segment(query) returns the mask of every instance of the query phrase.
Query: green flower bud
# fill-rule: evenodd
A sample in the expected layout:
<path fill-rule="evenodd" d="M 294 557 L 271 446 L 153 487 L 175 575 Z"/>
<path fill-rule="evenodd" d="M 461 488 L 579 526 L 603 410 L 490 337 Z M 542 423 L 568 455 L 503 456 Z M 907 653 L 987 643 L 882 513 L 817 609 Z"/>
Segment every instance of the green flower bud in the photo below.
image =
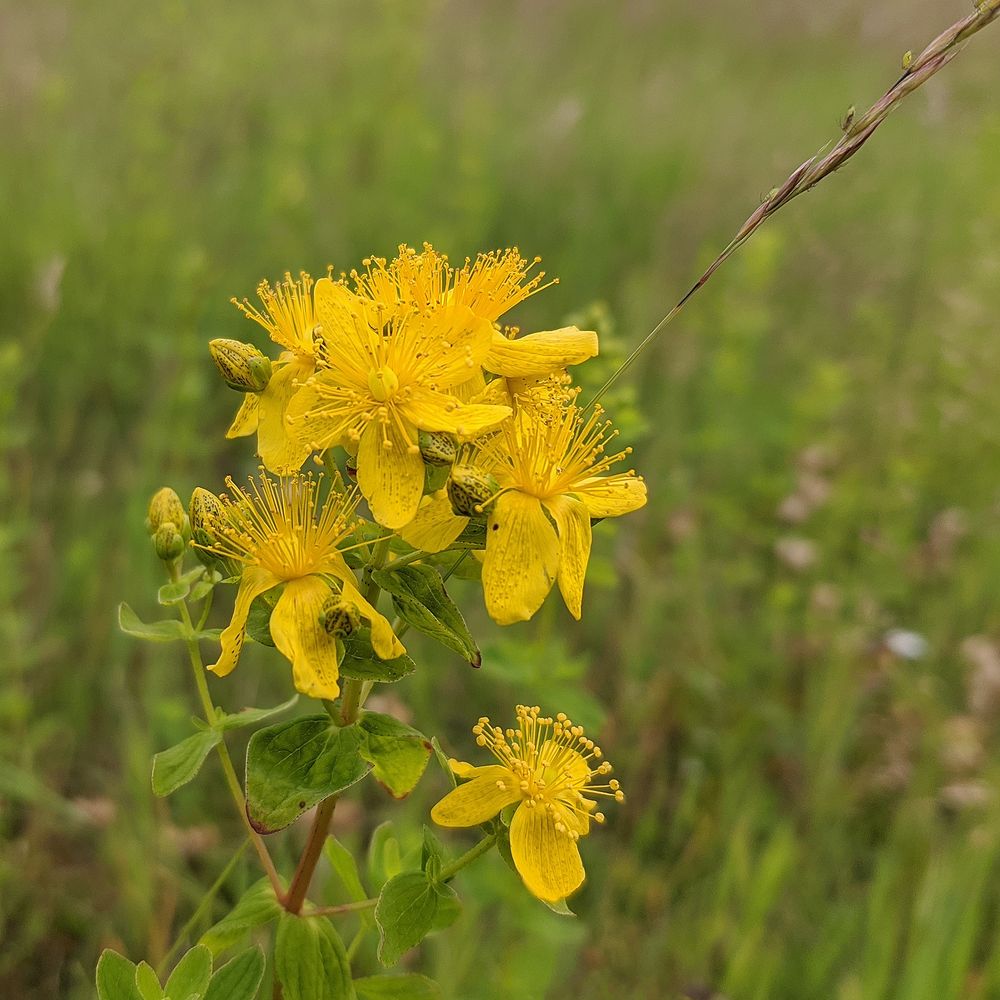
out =
<path fill-rule="evenodd" d="M 217 541 L 210 527 L 223 516 L 223 507 L 217 497 L 206 489 L 199 487 L 193 491 L 189 505 L 189 514 L 192 538 L 195 543 L 195 553 L 200 562 L 207 567 L 214 568 L 219 564 L 218 557 L 206 551 L 204 547 L 210 547 Z"/>
<path fill-rule="evenodd" d="M 258 349 L 253 345 L 229 339 L 214 339 L 209 344 L 210 353 L 223 379 L 230 388 L 243 392 L 261 392 L 268 386 L 272 372 L 271 361 Z"/>
<path fill-rule="evenodd" d="M 456 516 L 474 517 L 482 514 L 499 490 L 499 485 L 492 475 L 472 466 L 464 465 L 453 465 L 446 486 L 447 494 Z"/>
<path fill-rule="evenodd" d="M 361 625 L 361 617 L 358 607 L 351 602 L 344 599 L 342 595 L 332 595 L 325 601 L 320 614 L 320 624 L 329 635 L 339 638 L 346 638 L 353 634 Z"/>
<path fill-rule="evenodd" d="M 419 431 L 419 437 L 418 442 L 421 456 L 426 463 L 433 466 L 447 466 L 453 464 L 457 454 L 457 443 L 451 435 L 443 432 L 435 432 Z"/>
<path fill-rule="evenodd" d="M 174 490 L 169 487 L 163 487 L 151 498 L 148 509 L 148 522 L 147 527 L 150 534 L 155 534 L 163 524 L 170 522 L 179 530 L 183 528 L 185 515 L 183 504 Z"/>
<path fill-rule="evenodd" d="M 158 557 L 165 562 L 173 561 L 183 554 L 185 547 L 185 542 L 177 526 L 172 522 L 167 521 L 160 525 L 153 536 L 154 546 Z"/>

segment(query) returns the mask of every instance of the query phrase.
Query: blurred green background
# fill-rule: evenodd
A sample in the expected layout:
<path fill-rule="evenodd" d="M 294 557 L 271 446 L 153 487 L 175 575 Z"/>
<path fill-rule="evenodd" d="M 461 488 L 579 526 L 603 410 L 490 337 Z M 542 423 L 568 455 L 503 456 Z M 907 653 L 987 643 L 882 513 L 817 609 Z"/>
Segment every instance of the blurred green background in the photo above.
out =
<path fill-rule="evenodd" d="M 104 945 L 157 961 L 241 839 L 216 763 L 169 801 L 150 795 L 149 756 L 185 736 L 196 704 L 180 649 L 139 644 L 116 633 L 113 608 L 125 598 L 148 619 L 160 573 L 142 526 L 147 496 L 167 482 L 183 494 L 253 467 L 248 447 L 221 436 L 238 400 L 215 377 L 205 341 L 253 334 L 227 300 L 288 269 L 350 268 L 365 254 L 429 240 L 455 258 L 514 243 L 562 280 L 514 314 L 525 328 L 553 328 L 575 315 L 600 328 L 611 363 L 643 336 L 774 184 L 834 135 L 849 104 L 867 107 L 897 75 L 900 58 L 967 12 L 966 0 L 737 0 L 329 3 L 58 2 L 0 4 L 0 267 L 3 598 L 0 629 L 0 996 L 90 998 L 94 960 Z M 895 115 L 847 168 L 780 214 L 708 287 L 632 373 L 614 402 L 652 495 L 645 511 L 601 529 L 580 626 L 552 599 L 537 622 L 501 631 L 486 620 L 472 585 L 457 588 L 486 653 L 478 673 L 439 649 L 383 702 L 467 757 L 474 718 L 524 700 L 593 723 L 630 797 L 583 846 L 589 878 L 570 921 L 532 901 L 497 857 L 458 877 L 466 911 L 457 925 L 410 957 L 454 998 L 727 998 L 939 1000 L 1000 996 L 1000 820 L 996 798 L 1000 701 L 1000 392 L 1000 186 L 1000 114 L 995 99 L 999 28 L 993 27 Z M 337 811 L 337 834 L 356 847 L 390 814 L 412 831 L 445 785 L 433 769 L 401 811 L 371 790 Z M 224 707 L 277 703 L 289 687 L 285 662 L 250 654 L 235 675 L 212 686 Z M 249 854 L 223 891 L 230 901 L 257 874 Z M 287 870 L 305 831 L 297 828 L 274 848 Z M 318 894 L 338 891 L 324 868 Z"/>

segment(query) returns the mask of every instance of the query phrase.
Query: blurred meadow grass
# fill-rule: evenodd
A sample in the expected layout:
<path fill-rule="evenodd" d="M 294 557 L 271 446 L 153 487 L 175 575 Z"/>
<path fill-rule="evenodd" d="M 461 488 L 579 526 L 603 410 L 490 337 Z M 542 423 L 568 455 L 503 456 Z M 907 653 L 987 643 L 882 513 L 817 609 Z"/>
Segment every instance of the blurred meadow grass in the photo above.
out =
<path fill-rule="evenodd" d="M 599 326 L 609 355 L 597 377 L 643 336 L 771 186 L 834 135 L 848 104 L 868 105 L 895 76 L 900 58 L 966 12 L 965 2 L 691 2 L 339 3 L 199 5 L 183 0 L 89 4 L 0 4 L 0 198 L 5 236 L 0 251 L 3 606 L 0 623 L 0 996 L 90 998 L 93 966 L 102 946 L 160 959 L 241 838 L 213 761 L 199 781 L 164 802 L 149 793 L 149 756 L 185 735 L 195 704 L 180 651 L 138 645 L 115 632 L 113 607 L 124 598 L 148 616 L 159 571 L 142 527 L 147 496 L 164 483 L 186 492 L 252 468 L 244 445 L 222 439 L 237 398 L 219 385 L 205 349 L 209 337 L 254 335 L 227 300 L 288 269 L 350 268 L 364 255 L 427 240 L 455 257 L 516 243 L 562 281 L 521 307 L 517 322 L 547 329 L 578 315 Z M 585 846 L 589 880 L 567 921 L 532 901 L 497 859 L 460 876 L 467 911 L 448 937 L 430 939 L 416 959 L 456 999 L 578 997 L 946 1000 L 1000 996 L 1000 827 L 996 720 L 1000 707 L 1000 492 L 999 487 L 1000 113 L 993 99 L 1000 29 L 992 28 L 894 116 L 849 167 L 776 217 L 665 333 L 609 403 L 636 441 L 634 461 L 651 486 L 649 508 L 614 528 L 603 524 L 580 626 L 551 600 L 538 622 L 502 631 L 487 622 L 471 587 L 461 593 L 485 649 L 477 674 L 448 654 L 384 695 L 459 757 L 472 752 L 469 724 L 523 700 L 596 724 L 630 799 Z M 282 701 L 288 678 L 272 658 L 252 657 L 213 691 L 226 708 Z M 370 789 L 360 808 L 338 808 L 337 835 L 357 847 L 392 810 Z M 405 809 L 414 830 L 444 783 L 430 771 Z M 224 890 L 229 899 L 257 877 L 249 852 Z M 923 656 L 901 657 L 894 628 L 925 637 Z"/>

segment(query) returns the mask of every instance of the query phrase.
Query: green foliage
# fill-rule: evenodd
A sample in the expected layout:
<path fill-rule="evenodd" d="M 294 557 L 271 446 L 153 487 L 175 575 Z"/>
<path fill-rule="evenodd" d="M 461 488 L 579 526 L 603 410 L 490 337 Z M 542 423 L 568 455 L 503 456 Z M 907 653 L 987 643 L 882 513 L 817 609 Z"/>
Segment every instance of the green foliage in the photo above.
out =
<path fill-rule="evenodd" d="M 337 727 L 326 714 L 304 717 L 265 728 L 253 734 L 247 749 L 246 776 L 247 809 L 250 821 L 259 832 L 270 833 L 287 827 L 301 814 L 324 799 L 343 790 L 363 778 L 373 766 L 358 755 L 366 737 L 358 726 Z"/>
<path fill-rule="evenodd" d="M 107 949 L 101 955 L 97 966 L 96 981 L 99 1000 L 142 1000 L 136 985 L 136 965 L 113 950 Z"/>
<path fill-rule="evenodd" d="M 265 926 L 278 917 L 283 911 L 267 878 L 257 882 L 245 892 L 233 909 L 202 936 L 200 943 L 206 946 L 216 956 L 226 949 L 242 940 L 249 932 Z"/>
<path fill-rule="evenodd" d="M 210 752 L 222 740 L 222 733 L 213 727 L 195 733 L 178 744 L 154 755 L 152 770 L 152 787 L 155 794 L 162 797 L 169 795 L 195 777 Z"/>
<path fill-rule="evenodd" d="M 324 918 L 306 918 L 284 913 L 280 921 L 275 942 L 275 974 L 282 986 L 285 1000 L 355 1000 L 356 995 L 344 944 L 332 924 Z"/>
<path fill-rule="evenodd" d="M 374 777 L 396 798 L 404 797 L 413 790 L 426 768 L 432 748 L 426 737 L 416 730 L 387 715 L 369 711 L 363 711 L 357 724 L 366 737 L 357 748 L 361 756 L 372 764 Z"/>
<path fill-rule="evenodd" d="M 198 945 L 186 953 L 171 973 L 164 987 L 164 995 L 171 1000 L 202 1000 L 212 977 L 212 953 L 206 946 Z"/>
<path fill-rule="evenodd" d="M 425 976 L 416 974 L 382 975 L 365 977 L 354 981 L 354 986 L 359 1000 L 439 1000 L 442 996 L 439 986 Z"/>
<path fill-rule="evenodd" d="M 120 630 L 126 634 L 135 638 L 153 642 L 168 642 L 192 639 L 204 639 L 217 640 L 221 633 L 221 629 L 203 629 L 199 631 L 191 631 L 179 620 L 169 619 L 147 624 L 141 621 L 129 605 L 123 602 L 118 608 L 118 621 Z"/>
<path fill-rule="evenodd" d="M 214 972 L 203 1000 L 252 1000 L 256 997 L 265 969 L 265 960 L 263 952 L 260 947 L 253 947 L 236 956 Z"/>
<path fill-rule="evenodd" d="M 375 911 L 375 917 L 380 933 L 378 956 L 383 965 L 390 966 L 396 964 L 405 952 L 418 945 L 432 929 L 440 905 L 454 899 L 455 893 L 449 886 L 438 883 L 425 871 L 410 871 L 401 873 L 390 879 L 382 888 Z"/>
<path fill-rule="evenodd" d="M 138 964 L 136 968 L 135 981 L 136 988 L 143 1000 L 163 1000 L 164 992 L 156 973 L 149 964 L 144 961 Z"/>
<path fill-rule="evenodd" d="M 415 564 L 373 573 L 373 578 L 383 590 L 391 594 L 395 610 L 407 624 L 436 640 L 464 657 L 476 667 L 481 663 L 481 654 L 457 606 L 445 589 L 441 574 L 431 566 Z"/>
<path fill-rule="evenodd" d="M 344 642 L 344 656 L 340 665 L 340 671 L 343 676 L 366 681 L 373 681 L 381 683 L 395 683 L 415 671 L 415 663 L 407 653 L 389 660 L 379 659 L 372 648 L 370 638 L 370 629 L 364 626 Z"/>

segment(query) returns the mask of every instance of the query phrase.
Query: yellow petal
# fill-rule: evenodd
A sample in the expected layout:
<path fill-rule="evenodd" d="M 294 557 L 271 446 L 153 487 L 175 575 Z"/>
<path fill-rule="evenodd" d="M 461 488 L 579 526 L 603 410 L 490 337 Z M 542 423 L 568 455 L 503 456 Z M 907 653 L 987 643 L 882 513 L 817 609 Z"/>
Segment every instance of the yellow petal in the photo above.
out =
<path fill-rule="evenodd" d="M 413 386 L 399 405 L 407 419 L 422 430 L 447 432 L 468 439 L 498 426 L 512 413 L 511 407 L 463 403 L 449 394 Z"/>
<path fill-rule="evenodd" d="M 374 518 L 379 524 L 392 529 L 400 528 L 412 520 L 417 511 L 424 486 L 424 466 L 416 442 L 416 431 L 408 427 L 406 435 L 391 415 L 384 424 L 378 417 L 367 425 L 362 433 L 357 456 L 358 484 L 369 505 Z"/>
<path fill-rule="evenodd" d="M 484 770 L 483 766 L 478 766 L 463 762 L 453 758 L 449 758 L 448 764 L 455 775 L 460 778 L 466 779 L 474 777 L 480 772 Z"/>
<path fill-rule="evenodd" d="M 430 818 L 439 825 L 449 827 L 471 827 L 487 821 L 498 814 L 504 807 L 521 798 L 518 779 L 505 767 L 498 765 L 490 765 L 476 769 L 476 775 L 472 780 L 458 786 L 433 807 Z"/>
<path fill-rule="evenodd" d="M 323 605 L 331 594 L 329 586 L 319 576 L 309 576 L 289 582 L 274 608 L 270 620 L 271 634 L 277 648 L 292 664 L 294 686 L 300 692 L 312 698 L 334 700 L 339 694 L 339 664 L 335 637 L 329 634 L 321 623 Z"/>
<path fill-rule="evenodd" d="M 414 519 L 398 531 L 403 540 L 416 549 L 431 553 L 439 552 L 447 548 L 458 536 L 469 522 L 469 518 L 455 515 L 446 491 L 442 489 L 422 499 L 421 504 Z"/>
<path fill-rule="evenodd" d="M 535 497 L 513 491 L 501 494 L 488 518 L 486 551 L 483 566 L 482 580 L 487 611 L 498 624 L 507 624 L 530 619 L 542 604 L 556 578 L 559 560 L 559 542 L 555 530 L 543 511 L 540 501 Z"/>
<path fill-rule="evenodd" d="M 518 378 L 544 375 L 559 369 L 578 364 L 598 354 L 598 337 L 594 331 L 580 331 L 575 325 L 550 331 L 543 331 L 512 339 L 495 331 L 490 351 L 482 365 L 488 370 L 507 377 Z"/>
<path fill-rule="evenodd" d="M 255 393 L 246 393 L 242 403 L 225 435 L 228 440 L 253 434 L 258 429 L 259 415 L 259 396 Z"/>
<path fill-rule="evenodd" d="M 370 624 L 372 648 L 380 659 L 393 659 L 406 653 L 405 647 L 393 631 L 390 622 L 363 597 L 350 580 L 341 580 L 343 597 L 357 606 L 363 618 Z"/>
<path fill-rule="evenodd" d="M 556 816 L 541 805 L 528 806 L 525 802 L 516 810 L 510 828 L 511 853 L 516 867 L 529 891 L 539 899 L 552 903 L 564 899 L 578 889 L 584 880 L 585 874 L 577 844 L 567 833 L 556 831 Z"/>
<path fill-rule="evenodd" d="M 574 486 L 574 492 L 585 505 L 593 518 L 620 516 L 643 507 L 648 499 L 645 482 L 639 477 L 627 473 L 616 476 L 602 477 L 594 477 Z"/>
<path fill-rule="evenodd" d="M 258 452 L 263 463 L 269 471 L 281 475 L 293 473 L 299 469 L 311 451 L 311 445 L 292 433 L 286 420 L 289 404 L 300 385 L 313 372 L 313 361 L 305 358 L 295 358 L 275 370 L 267 387 L 259 396 Z"/>
<path fill-rule="evenodd" d="M 545 501 L 545 505 L 555 520 L 560 544 L 558 579 L 560 590 L 568 609 L 577 620 L 581 618 L 583 592 L 592 539 L 590 513 L 582 502 L 566 496 L 561 496 Z"/>
<path fill-rule="evenodd" d="M 472 399 L 473 403 L 513 406 L 513 398 L 507 380 L 503 378 L 494 378 Z"/>
<path fill-rule="evenodd" d="M 236 667 L 245 637 L 245 627 L 251 604 L 256 597 L 278 585 L 280 581 L 271 572 L 255 566 L 248 566 L 243 571 L 230 624 L 223 631 L 220 638 L 221 648 L 219 659 L 207 668 L 220 676 L 226 676 Z"/>
<path fill-rule="evenodd" d="M 476 368 L 474 373 L 468 380 L 464 381 L 459 384 L 452 387 L 449 391 L 463 403 L 475 401 L 475 397 L 483 391 L 486 385 L 485 379 L 481 368 Z"/>
<path fill-rule="evenodd" d="M 352 313 L 357 310 L 357 299 L 345 286 L 326 276 L 316 281 L 314 289 L 314 310 L 316 319 L 321 327 L 321 335 L 327 342 L 334 340 L 342 331 L 352 329 L 354 324 Z"/>

